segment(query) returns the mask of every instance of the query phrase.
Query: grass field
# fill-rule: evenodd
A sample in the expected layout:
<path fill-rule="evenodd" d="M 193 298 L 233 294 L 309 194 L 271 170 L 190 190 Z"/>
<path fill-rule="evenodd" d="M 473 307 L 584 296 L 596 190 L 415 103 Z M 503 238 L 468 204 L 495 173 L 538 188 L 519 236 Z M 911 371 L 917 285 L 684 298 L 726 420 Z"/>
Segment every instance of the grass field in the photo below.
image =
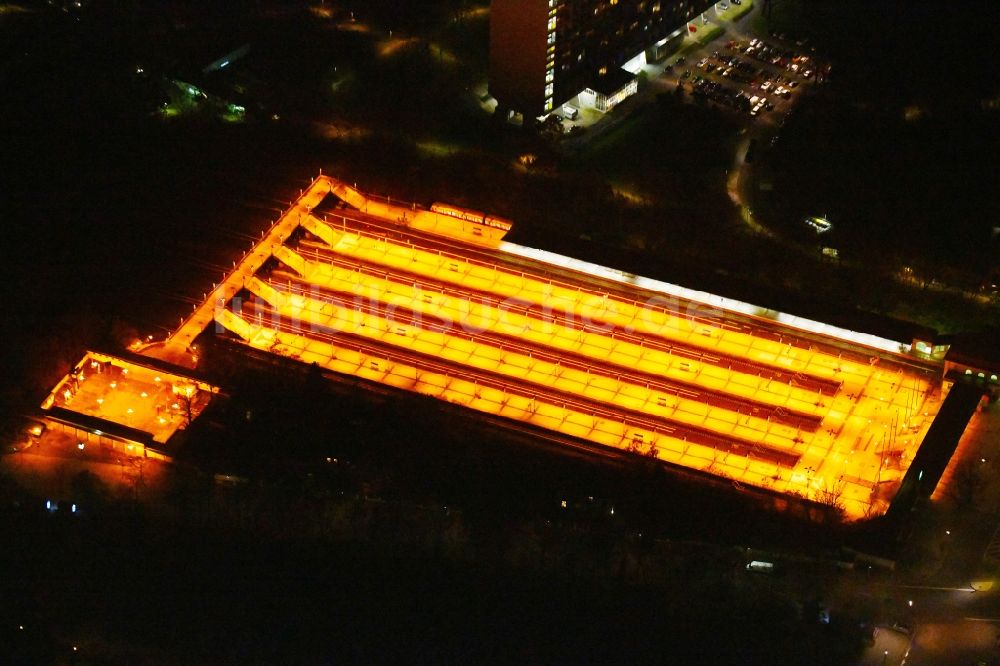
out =
<path fill-rule="evenodd" d="M 710 27 L 701 29 L 696 35 L 696 40 L 699 44 L 704 45 L 710 42 L 722 34 L 724 30 L 719 24 L 710 24 Z"/>

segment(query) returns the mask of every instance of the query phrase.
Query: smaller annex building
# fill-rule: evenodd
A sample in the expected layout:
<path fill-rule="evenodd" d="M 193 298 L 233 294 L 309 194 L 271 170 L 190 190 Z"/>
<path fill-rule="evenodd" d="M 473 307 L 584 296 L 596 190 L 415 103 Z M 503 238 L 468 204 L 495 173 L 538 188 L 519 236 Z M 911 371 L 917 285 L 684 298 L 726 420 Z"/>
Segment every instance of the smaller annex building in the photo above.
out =
<path fill-rule="evenodd" d="M 70 372 L 59 382 L 42 403 L 40 418 L 50 432 L 62 432 L 76 438 L 81 447 L 91 444 L 100 446 L 102 450 L 125 455 L 171 459 L 168 444 L 177 432 L 186 428 L 207 406 L 219 389 L 199 378 L 196 373 L 190 373 L 168 363 L 129 352 L 109 353 L 88 351 Z"/>
<path fill-rule="evenodd" d="M 994 401 L 1000 394 L 1000 331 L 994 329 L 980 332 L 961 333 L 942 337 L 942 343 L 946 343 L 948 347 L 944 360 L 945 364 L 944 371 L 947 378 L 953 381 L 977 384 L 986 390 Z"/>
<path fill-rule="evenodd" d="M 617 105 L 638 91 L 638 79 L 636 75 L 621 68 L 617 68 L 595 78 L 591 84 L 579 96 L 580 100 L 583 105 L 592 107 L 603 112 L 609 111 Z"/>

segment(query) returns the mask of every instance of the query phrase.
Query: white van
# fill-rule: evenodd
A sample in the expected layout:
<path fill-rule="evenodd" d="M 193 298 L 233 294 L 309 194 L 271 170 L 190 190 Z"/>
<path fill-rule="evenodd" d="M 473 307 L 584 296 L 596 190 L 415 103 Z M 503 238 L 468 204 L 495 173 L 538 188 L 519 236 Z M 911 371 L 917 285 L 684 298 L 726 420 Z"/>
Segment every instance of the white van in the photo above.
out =
<path fill-rule="evenodd" d="M 775 568 L 774 564 L 770 562 L 758 560 L 753 560 L 746 565 L 746 571 L 754 573 L 773 573 Z"/>
<path fill-rule="evenodd" d="M 576 108 L 568 104 L 564 104 L 562 107 L 562 112 L 565 117 L 570 120 L 576 120 L 579 114 L 579 110 Z"/>

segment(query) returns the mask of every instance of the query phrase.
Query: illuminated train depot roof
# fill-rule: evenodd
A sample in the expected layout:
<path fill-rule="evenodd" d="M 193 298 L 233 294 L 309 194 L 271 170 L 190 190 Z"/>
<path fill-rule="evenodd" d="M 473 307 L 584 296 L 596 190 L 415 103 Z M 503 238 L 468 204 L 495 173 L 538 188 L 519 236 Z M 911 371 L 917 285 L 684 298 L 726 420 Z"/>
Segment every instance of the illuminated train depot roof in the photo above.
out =
<path fill-rule="evenodd" d="M 822 501 L 837 496 L 851 518 L 885 510 L 942 402 L 940 369 L 907 356 L 908 345 L 838 328 L 502 241 L 510 223 L 463 209 L 436 204 L 433 210 L 372 198 L 334 179 L 320 175 L 159 350 L 165 359 L 184 363 L 189 344 L 213 322 L 249 346 L 334 371 L 415 392 L 618 449 L 624 449 L 747 484 Z M 340 200 L 331 213 L 319 213 L 330 196 Z"/>

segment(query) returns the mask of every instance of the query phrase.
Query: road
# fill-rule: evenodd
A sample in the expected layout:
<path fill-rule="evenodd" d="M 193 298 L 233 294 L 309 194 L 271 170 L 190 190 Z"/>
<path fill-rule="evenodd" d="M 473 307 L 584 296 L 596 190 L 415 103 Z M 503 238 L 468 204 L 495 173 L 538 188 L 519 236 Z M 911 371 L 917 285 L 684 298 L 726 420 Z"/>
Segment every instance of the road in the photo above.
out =
<path fill-rule="evenodd" d="M 962 590 L 939 590 L 916 587 L 890 586 L 876 590 L 900 618 L 900 622 L 910 628 L 904 633 L 887 627 L 881 629 L 875 646 L 865 652 L 863 664 L 907 664 L 913 666 L 964 666 L 970 664 L 1000 664 L 1000 595 L 993 593 L 979 593 Z M 889 649 L 888 657 L 882 653 Z"/>
<path fill-rule="evenodd" d="M 874 645 L 866 649 L 857 663 L 867 666 L 938 665 L 1000 664 L 1000 592 L 974 592 L 968 584 L 950 585 L 921 576 L 909 566 L 899 571 L 887 571 L 861 568 L 827 577 L 824 583 L 809 571 L 792 573 L 785 584 L 794 589 L 824 589 L 823 601 L 830 609 L 832 618 L 867 618 L 877 623 L 878 629 Z"/>

